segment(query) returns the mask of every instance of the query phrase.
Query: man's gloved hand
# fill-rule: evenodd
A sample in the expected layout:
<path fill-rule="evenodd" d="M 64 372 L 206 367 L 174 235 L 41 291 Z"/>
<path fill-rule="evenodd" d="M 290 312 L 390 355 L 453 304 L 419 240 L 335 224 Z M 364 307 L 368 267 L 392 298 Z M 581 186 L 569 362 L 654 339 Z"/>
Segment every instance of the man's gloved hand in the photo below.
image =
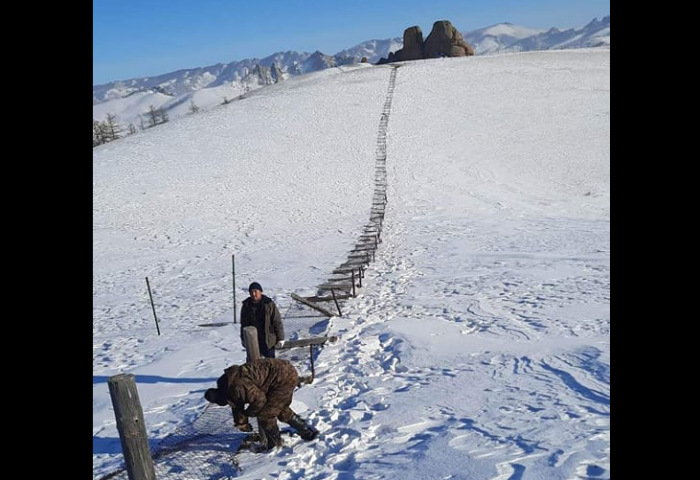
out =
<path fill-rule="evenodd" d="M 253 430 L 253 428 L 251 424 L 250 423 L 247 423 L 243 424 L 237 424 L 236 426 L 240 431 L 245 432 L 252 432 Z"/>

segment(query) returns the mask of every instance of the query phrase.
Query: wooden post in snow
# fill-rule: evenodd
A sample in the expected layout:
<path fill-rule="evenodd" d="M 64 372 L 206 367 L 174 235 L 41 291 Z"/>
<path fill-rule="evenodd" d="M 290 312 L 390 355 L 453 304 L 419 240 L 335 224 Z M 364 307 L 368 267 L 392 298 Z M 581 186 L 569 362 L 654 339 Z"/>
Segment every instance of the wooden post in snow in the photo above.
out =
<path fill-rule="evenodd" d="M 160 336 L 160 331 L 156 313 L 153 301 L 150 285 L 148 278 L 147 276 L 146 279 L 147 287 L 151 304 L 154 317 L 158 335 Z"/>
<path fill-rule="evenodd" d="M 135 378 L 133 374 L 119 374 L 108 378 L 108 385 L 112 402 L 127 472 L 129 480 L 155 480 L 156 478 L 145 427 L 143 413 L 135 383 Z"/>
<path fill-rule="evenodd" d="M 232 255 L 232 268 L 233 288 L 232 292 L 233 296 L 233 317 L 234 321 L 233 322 L 235 326 L 237 318 L 236 307 L 236 296 L 235 267 L 235 255 Z"/>
<path fill-rule="evenodd" d="M 247 362 L 258 359 L 262 358 L 260 353 L 258 341 L 258 335 L 257 328 L 253 326 L 244 327 L 244 336 L 247 354 Z"/>

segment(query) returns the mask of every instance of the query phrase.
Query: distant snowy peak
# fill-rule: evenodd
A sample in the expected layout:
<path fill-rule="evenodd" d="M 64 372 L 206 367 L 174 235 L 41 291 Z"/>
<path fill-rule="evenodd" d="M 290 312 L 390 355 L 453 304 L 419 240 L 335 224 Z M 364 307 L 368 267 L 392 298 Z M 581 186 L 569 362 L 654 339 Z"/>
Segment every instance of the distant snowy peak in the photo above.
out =
<path fill-rule="evenodd" d="M 567 48 L 577 48 L 610 45 L 610 16 L 606 16 L 601 20 L 594 19 L 587 25 L 578 29 L 574 28 L 563 31 L 556 28 L 552 28 L 548 30 L 538 30 L 514 25 L 510 23 L 503 23 L 464 34 L 465 40 L 473 45 L 477 54 L 487 54 L 500 52 L 540 50 Z"/>
<path fill-rule="evenodd" d="M 369 63 L 376 63 L 383 57 L 388 57 L 389 52 L 395 52 L 403 47 L 403 40 L 401 36 L 389 39 L 381 40 L 373 40 L 367 41 L 348 49 L 341 51 L 337 55 L 352 57 L 356 62 L 360 62 L 362 58 L 367 58 Z"/>
<path fill-rule="evenodd" d="M 573 48 L 597 47 L 610 45 L 610 16 L 606 16 L 601 20 L 594 19 L 587 25 L 579 29 L 574 28 L 562 31 L 558 29 L 554 28 L 542 33 L 515 42 L 506 48 L 510 51 L 522 51 Z"/>
<path fill-rule="evenodd" d="M 507 23 L 502 23 L 471 32 L 470 35 L 475 35 L 499 37 L 507 37 L 515 39 L 520 39 L 539 34 L 542 30 L 533 29 L 512 24 L 513 23 L 505 22 Z"/>
<path fill-rule="evenodd" d="M 176 96 L 204 88 L 216 86 L 217 82 L 227 71 L 229 64 L 219 64 L 213 66 L 191 69 L 185 69 L 153 77 L 147 77 L 111 82 L 106 84 L 93 86 L 93 98 L 100 102 L 124 98 L 138 92 L 157 92 L 172 96 Z"/>
<path fill-rule="evenodd" d="M 599 21 L 595 19 L 583 28 L 584 36 L 581 43 L 577 46 L 585 47 L 610 46 L 610 16 L 608 16 Z"/>
<path fill-rule="evenodd" d="M 126 97 L 137 92 L 159 92 L 173 97 L 208 88 L 234 83 L 242 84 L 254 74 L 257 66 L 272 68 L 273 64 L 283 72 L 293 72 L 297 65 L 302 63 L 312 54 L 292 52 L 280 52 L 261 59 L 249 59 L 228 63 L 221 63 L 206 67 L 180 70 L 157 76 L 132 79 L 93 86 L 93 101 L 103 102 Z"/>
<path fill-rule="evenodd" d="M 300 74 L 307 73 L 348 64 L 354 63 L 354 59 L 350 57 L 346 57 L 339 54 L 332 56 L 326 55 L 319 51 L 316 51 L 304 60 L 301 64 L 297 65 L 296 71 L 290 73 Z"/>
<path fill-rule="evenodd" d="M 261 67 L 274 72 L 279 72 L 285 77 L 311 72 L 353 62 L 353 59 L 340 54 L 333 56 L 325 55 L 318 51 L 311 54 L 289 51 L 276 53 L 262 59 L 253 58 L 229 63 L 221 63 L 206 67 L 181 70 L 153 77 L 148 77 L 119 81 L 93 86 L 93 104 L 124 98 L 138 92 L 158 92 L 174 97 L 207 88 L 237 84 L 243 85 L 251 83 L 251 79 L 261 75 Z M 275 81 L 279 80 L 273 75 Z"/>
<path fill-rule="evenodd" d="M 537 30 L 515 25 L 511 23 L 502 23 L 463 34 L 465 41 L 473 46 L 477 55 L 493 53 L 505 50 L 511 45 L 520 40 L 541 34 L 544 30 Z"/>

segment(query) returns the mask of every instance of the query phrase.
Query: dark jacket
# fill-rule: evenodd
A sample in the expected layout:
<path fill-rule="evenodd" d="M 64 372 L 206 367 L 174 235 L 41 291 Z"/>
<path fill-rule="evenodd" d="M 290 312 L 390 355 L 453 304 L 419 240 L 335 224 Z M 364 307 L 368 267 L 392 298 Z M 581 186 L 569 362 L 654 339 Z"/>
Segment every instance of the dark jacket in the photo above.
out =
<path fill-rule="evenodd" d="M 258 337 L 259 341 L 263 339 L 268 348 L 273 348 L 277 342 L 284 340 L 285 334 L 280 312 L 274 302 L 269 297 L 262 295 L 261 301 L 264 312 L 264 323 L 262 331 L 256 319 L 252 309 L 253 302 L 250 297 L 243 301 L 240 315 L 241 321 L 240 335 L 242 343 L 244 344 L 244 328 L 248 326 L 255 326 L 258 331 Z M 262 339 L 260 335 L 265 335 Z"/>
<path fill-rule="evenodd" d="M 294 390 L 298 384 L 299 378 L 296 368 L 287 360 L 266 358 L 251 361 L 240 366 L 230 366 L 225 371 L 225 380 L 219 383 L 220 389 L 225 381 L 227 385 L 227 399 L 232 405 L 237 425 L 245 420 L 242 416 L 251 417 L 266 417 L 275 418 L 280 416 L 282 421 L 286 421 L 295 413 L 289 410 Z M 245 404 L 250 404 L 245 408 Z"/>

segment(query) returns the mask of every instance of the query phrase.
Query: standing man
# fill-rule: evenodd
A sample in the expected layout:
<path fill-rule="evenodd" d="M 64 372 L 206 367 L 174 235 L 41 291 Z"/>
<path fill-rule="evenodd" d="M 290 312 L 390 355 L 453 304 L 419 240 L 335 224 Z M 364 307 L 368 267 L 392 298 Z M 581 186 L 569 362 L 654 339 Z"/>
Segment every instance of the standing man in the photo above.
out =
<path fill-rule="evenodd" d="M 261 286 L 258 282 L 252 282 L 249 287 L 249 293 L 250 297 L 243 301 L 240 318 L 241 318 L 241 327 L 240 332 L 242 344 L 245 348 L 244 332 L 244 328 L 250 326 L 256 327 L 260 353 L 265 358 L 275 358 L 275 346 L 279 343 L 283 343 L 284 337 L 284 328 L 282 322 L 281 315 L 276 305 L 273 300 L 262 294 L 263 290 Z"/>

